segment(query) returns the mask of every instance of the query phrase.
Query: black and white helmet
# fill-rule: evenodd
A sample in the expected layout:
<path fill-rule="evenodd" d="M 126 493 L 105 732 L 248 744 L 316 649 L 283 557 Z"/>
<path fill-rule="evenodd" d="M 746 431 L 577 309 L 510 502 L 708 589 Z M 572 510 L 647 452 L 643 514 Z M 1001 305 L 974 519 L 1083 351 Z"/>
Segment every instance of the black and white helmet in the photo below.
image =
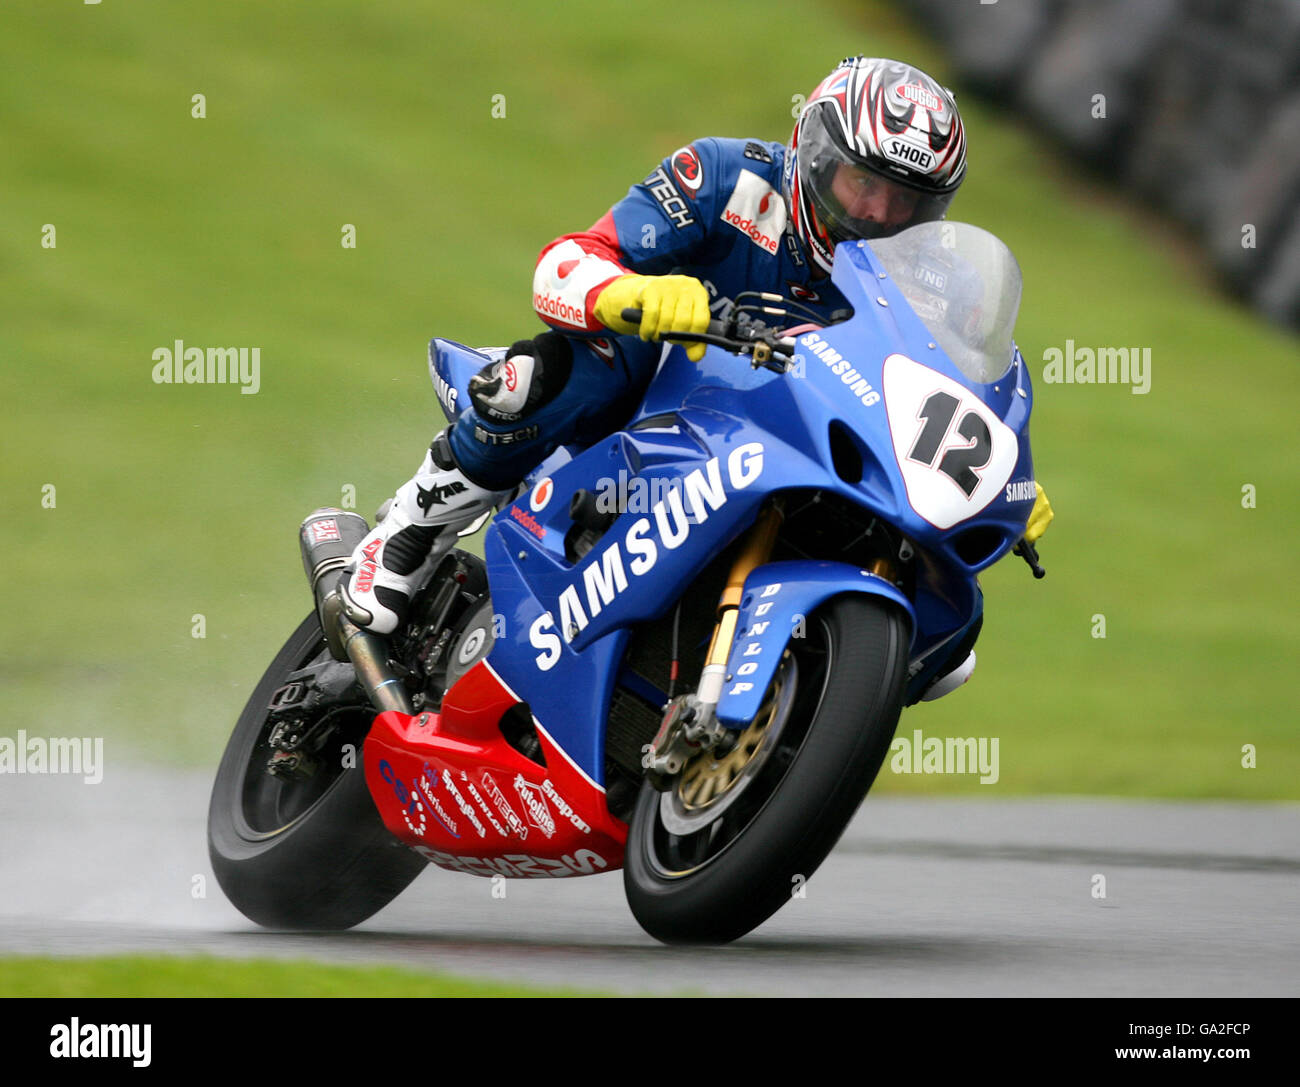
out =
<path fill-rule="evenodd" d="M 964 128 L 952 94 L 924 72 L 895 60 L 858 57 L 845 60 L 813 91 L 796 122 L 785 164 L 784 183 L 792 227 L 812 259 L 823 271 L 830 272 L 835 245 L 845 240 L 888 236 L 919 222 L 941 219 L 967 171 Z"/>

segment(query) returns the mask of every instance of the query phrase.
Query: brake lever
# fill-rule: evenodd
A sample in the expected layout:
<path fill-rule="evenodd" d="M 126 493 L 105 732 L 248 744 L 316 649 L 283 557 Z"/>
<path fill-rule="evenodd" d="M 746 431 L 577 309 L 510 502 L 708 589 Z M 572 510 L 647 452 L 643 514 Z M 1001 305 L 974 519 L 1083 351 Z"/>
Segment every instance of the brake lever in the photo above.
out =
<path fill-rule="evenodd" d="M 1013 549 L 1014 553 L 1022 557 L 1029 566 L 1036 580 L 1045 577 L 1046 570 L 1039 564 L 1037 551 L 1034 545 L 1022 537 Z"/>
<path fill-rule="evenodd" d="M 707 333 L 676 332 L 663 335 L 662 340 L 678 343 L 703 343 L 723 348 L 731 352 L 750 355 L 754 367 L 763 367 L 777 373 L 785 373 L 788 369 L 786 359 L 781 355 L 787 356 L 793 352 L 794 341 L 787 338 L 773 344 L 764 339 L 741 340 L 731 332 L 729 322 L 710 320 Z M 621 318 L 630 324 L 639 324 L 643 313 L 640 309 L 629 307 L 621 311 Z"/>

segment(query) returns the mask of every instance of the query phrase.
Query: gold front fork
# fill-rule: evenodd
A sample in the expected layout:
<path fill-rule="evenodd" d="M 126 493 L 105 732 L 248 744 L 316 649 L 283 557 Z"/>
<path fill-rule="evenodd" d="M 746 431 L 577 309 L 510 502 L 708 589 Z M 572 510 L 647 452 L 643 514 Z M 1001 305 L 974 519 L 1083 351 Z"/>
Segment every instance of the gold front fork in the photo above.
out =
<path fill-rule="evenodd" d="M 728 660 L 735 637 L 744 583 L 752 571 L 769 560 L 783 520 L 783 503 L 779 497 L 762 512 L 749 532 L 741 552 L 733 564 L 717 608 L 717 620 L 707 654 L 698 692 L 699 700 L 709 705 L 716 705 L 720 699 Z"/>
<path fill-rule="evenodd" d="M 723 730 L 714 716 L 725 682 L 727 661 L 734 641 L 745 580 L 753 570 L 767 561 L 772 551 L 783 519 L 781 499 L 777 499 L 762 512 L 747 535 L 740 554 L 733 564 L 717 608 L 717 619 L 696 694 L 681 696 L 668 705 L 656 737 L 645 749 L 646 778 L 657 790 L 667 790 L 672 779 L 704 746 L 713 747 Z"/>

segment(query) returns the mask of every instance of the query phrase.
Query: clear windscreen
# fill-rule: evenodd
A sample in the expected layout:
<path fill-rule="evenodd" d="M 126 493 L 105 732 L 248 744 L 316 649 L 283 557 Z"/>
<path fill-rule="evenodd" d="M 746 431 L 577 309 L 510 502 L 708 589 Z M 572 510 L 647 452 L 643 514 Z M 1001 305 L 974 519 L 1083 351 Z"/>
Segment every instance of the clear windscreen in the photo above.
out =
<path fill-rule="evenodd" d="M 1007 246 L 991 233 L 966 223 L 944 221 L 919 224 L 889 238 L 867 242 L 942 350 L 966 377 L 987 384 L 1001 377 L 1010 367 L 1013 355 L 1013 335 L 1023 282 L 1018 264 Z"/>

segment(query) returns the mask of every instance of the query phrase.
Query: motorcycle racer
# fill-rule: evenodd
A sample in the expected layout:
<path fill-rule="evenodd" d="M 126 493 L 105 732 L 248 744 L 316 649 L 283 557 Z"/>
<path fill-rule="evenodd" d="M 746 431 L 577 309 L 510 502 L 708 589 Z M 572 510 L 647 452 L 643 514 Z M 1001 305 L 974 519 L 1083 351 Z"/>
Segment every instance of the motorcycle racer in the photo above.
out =
<path fill-rule="evenodd" d="M 562 443 L 591 443 L 617 429 L 633 412 L 668 345 L 661 341 L 668 333 L 705 331 L 711 318 L 725 316 L 741 291 L 773 292 L 793 297 L 828 324 L 848 316 L 849 305 L 829 277 L 834 249 L 841 241 L 887 237 L 913 224 L 942 218 L 966 174 L 965 132 L 952 94 L 919 69 L 897 61 L 859 56 L 842 61 L 814 91 L 800 113 L 788 146 L 760 140 L 704 138 L 673 152 L 586 231 L 564 235 L 542 249 L 533 279 L 533 307 L 549 330 L 499 352 L 469 383 L 470 404 L 456 421 L 436 436 L 413 477 L 399 488 L 380 521 L 355 551 L 341 593 L 349 619 L 378 634 L 390 634 L 402 624 L 412 596 L 464 528 L 504 499 L 535 466 Z M 1025 536 L 1033 543 L 1053 516 L 1041 487 Z M 965 681 L 974 665 L 973 653 L 932 689 L 933 698 Z M 691 344 L 685 352 L 695 362 L 704 356 L 704 344 Z M 642 311 L 638 325 L 623 319 L 628 307 Z"/>

